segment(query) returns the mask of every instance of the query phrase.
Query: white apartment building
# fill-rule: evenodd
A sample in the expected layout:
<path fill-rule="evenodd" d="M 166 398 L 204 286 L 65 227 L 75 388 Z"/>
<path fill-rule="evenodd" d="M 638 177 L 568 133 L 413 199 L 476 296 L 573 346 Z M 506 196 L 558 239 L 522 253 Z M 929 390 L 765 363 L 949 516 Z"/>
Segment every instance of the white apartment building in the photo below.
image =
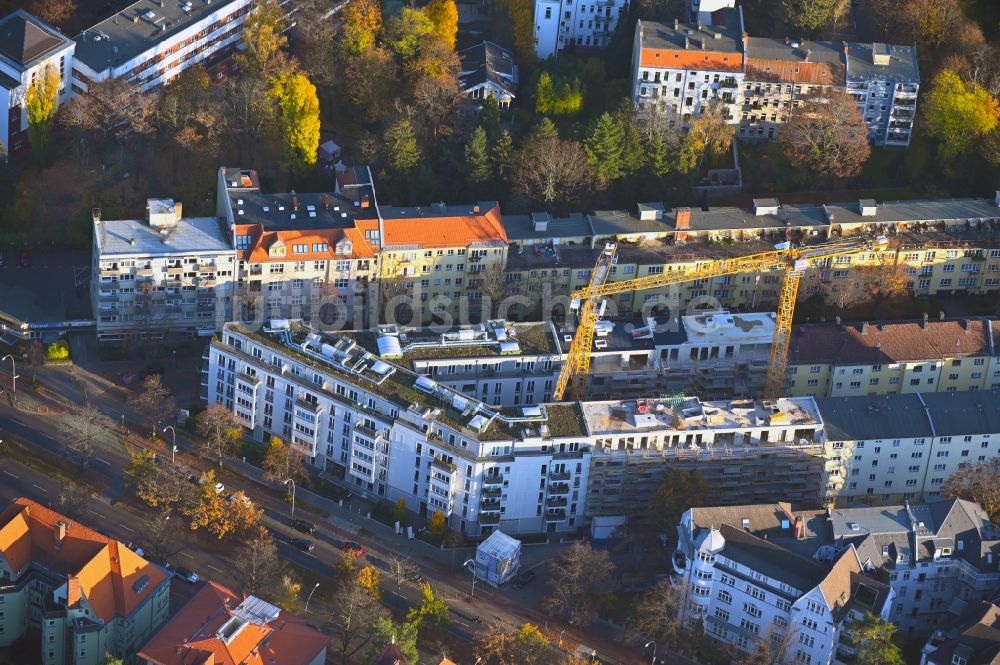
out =
<path fill-rule="evenodd" d="M 892 147 L 908 147 L 911 139 L 916 113 L 917 100 L 920 84 L 920 78 L 916 47 L 877 43 L 871 44 L 849 43 L 847 54 L 847 90 L 856 100 L 869 129 L 869 138 L 874 144 Z"/>
<path fill-rule="evenodd" d="M 45 69 L 49 66 L 56 68 L 60 75 L 59 102 L 65 102 L 71 93 L 66 83 L 70 78 L 75 43 L 51 26 L 23 10 L 16 10 L 0 20 L 0 117 L 0 153 L 15 156 L 28 150 L 27 127 L 28 123 L 24 100 L 29 87 L 36 79 L 44 77 Z"/>
<path fill-rule="evenodd" d="M 1000 390 L 904 394 L 857 397 L 817 398 L 817 405 L 823 415 L 825 427 L 825 500 L 840 505 L 880 503 L 939 498 L 941 489 L 948 477 L 962 466 L 982 462 L 1000 455 Z"/>
<path fill-rule="evenodd" d="M 105 20 L 85 30 L 75 38 L 76 45 L 72 72 L 74 93 L 84 92 L 90 83 L 113 78 L 123 78 L 138 84 L 144 91 L 169 82 L 185 69 L 197 63 L 204 64 L 214 76 L 224 77 L 225 71 L 213 69 L 215 55 L 228 52 L 242 42 L 242 27 L 248 14 L 254 6 L 254 0 L 139 0 Z"/>
<path fill-rule="evenodd" d="M 171 199 L 149 199 L 146 220 L 102 220 L 99 209 L 93 210 L 94 234 L 92 261 L 91 299 L 99 339 L 118 339 L 135 336 L 159 337 L 180 334 L 211 335 L 224 321 L 229 320 L 236 262 L 229 235 L 216 217 L 182 217 L 182 204 Z"/>
<path fill-rule="evenodd" d="M 716 24 L 687 24 L 676 20 L 671 24 L 637 20 L 632 56 L 633 100 L 638 107 L 649 107 L 668 116 L 673 121 L 685 124 L 690 117 L 700 114 L 704 106 L 710 103 L 722 104 L 724 114 L 730 122 L 737 122 L 740 116 L 741 93 L 746 72 L 744 32 L 742 8 L 728 8 L 715 11 Z"/>
<path fill-rule="evenodd" d="M 535 0 L 534 18 L 535 22 L 535 51 L 540 59 L 551 57 L 568 46 L 574 46 L 578 48 L 602 48 L 609 45 L 618 21 L 628 8 L 628 0 L 594 0 L 582 3 L 575 3 L 570 0 Z"/>
<path fill-rule="evenodd" d="M 633 503 L 645 505 L 668 460 L 682 466 L 695 463 L 723 486 L 746 495 L 745 483 L 728 472 L 738 454 L 742 468 L 754 468 L 755 486 L 749 494 L 774 492 L 816 502 L 822 466 L 813 455 L 822 447 L 822 422 L 811 398 L 770 402 L 701 402 L 695 398 L 657 399 L 495 407 L 379 357 L 347 336 L 333 336 L 283 320 L 257 331 L 229 322 L 208 349 L 203 394 L 208 403 L 222 403 L 236 414 L 259 442 L 276 435 L 304 450 L 312 464 L 341 477 L 360 491 L 393 502 L 402 497 L 412 509 L 424 513 L 442 510 L 453 527 L 475 536 L 500 526 L 506 534 L 574 531 L 593 514 L 619 514 Z"/>
<path fill-rule="evenodd" d="M 690 624 L 702 622 L 705 633 L 746 653 L 753 653 L 765 639 L 784 652 L 781 662 L 825 665 L 846 659 L 851 652 L 842 643 L 842 636 L 852 620 L 868 611 L 887 619 L 894 591 L 884 583 L 864 575 L 864 563 L 853 546 L 816 552 L 816 544 L 804 541 L 809 513 L 793 513 L 788 503 L 707 508 L 693 508 L 684 513 L 678 527 L 678 546 L 673 558 L 675 572 L 683 576 L 685 596 L 681 619 Z"/>

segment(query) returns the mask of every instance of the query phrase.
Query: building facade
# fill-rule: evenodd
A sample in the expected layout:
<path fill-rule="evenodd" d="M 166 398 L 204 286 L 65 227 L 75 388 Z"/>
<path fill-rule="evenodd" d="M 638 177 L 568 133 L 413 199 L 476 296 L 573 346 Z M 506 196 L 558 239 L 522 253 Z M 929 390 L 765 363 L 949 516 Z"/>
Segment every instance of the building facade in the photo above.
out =
<path fill-rule="evenodd" d="M 608 46 L 620 18 L 627 12 L 628 4 L 626 0 L 597 0 L 587 3 L 578 4 L 568 0 L 535 0 L 534 12 L 535 28 L 535 51 L 539 58 L 544 59 L 555 55 L 564 48 L 571 46 L 578 48 L 602 48 Z"/>
<path fill-rule="evenodd" d="M 39 661 L 45 665 L 101 665 L 108 654 L 128 660 L 169 617 L 169 577 L 162 569 L 146 561 L 123 544 L 100 534 L 31 500 L 20 498 L 11 503 L 0 515 L 0 644 L 5 648 L 29 634 L 38 636 Z"/>
<path fill-rule="evenodd" d="M 26 152 L 29 146 L 27 132 L 28 122 L 25 99 L 28 89 L 36 80 L 43 79 L 47 68 L 52 67 L 58 71 L 60 79 L 59 96 L 60 103 L 67 101 L 72 92 L 66 82 L 70 80 L 75 43 L 53 27 L 23 10 L 16 10 L 0 20 L 0 127 L 0 153 L 15 156 Z"/>
<path fill-rule="evenodd" d="M 237 264 L 229 235 L 216 217 L 183 218 L 181 203 L 168 199 L 149 199 L 146 220 L 101 220 L 99 209 L 94 211 L 93 274 L 96 278 L 91 281 L 91 301 L 97 324 L 97 338 L 107 340 L 138 336 L 153 337 L 181 334 L 211 336 L 231 315 L 233 288 Z"/>
<path fill-rule="evenodd" d="M 869 44 L 849 43 L 848 48 L 847 77 L 847 92 L 855 98 L 869 130 L 869 138 L 875 144 L 890 147 L 909 147 L 917 111 L 917 100 L 920 84 L 920 79 L 916 47 L 878 43 Z"/>

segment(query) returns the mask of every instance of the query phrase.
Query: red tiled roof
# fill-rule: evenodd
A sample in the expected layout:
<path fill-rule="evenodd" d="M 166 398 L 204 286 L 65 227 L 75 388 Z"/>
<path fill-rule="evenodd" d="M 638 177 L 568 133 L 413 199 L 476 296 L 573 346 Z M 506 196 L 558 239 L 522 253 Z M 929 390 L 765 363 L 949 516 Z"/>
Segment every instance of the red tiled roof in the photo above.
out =
<path fill-rule="evenodd" d="M 391 249 L 394 246 L 443 247 L 460 247 L 479 242 L 501 241 L 506 244 L 508 240 L 501 218 L 499 206 L 495 205 L 484 212 L 458 216 L 428 216 L 389 218 L 382 219 L 385 234 L 384 245 Z"/>
<path fill-rule="evenodd" d="M 228 643 L 218 635 L 220 629 L 233 615 L 233 611 L 245 598 L 214 582 L 208 582 L 138 653 L 138 657 L 156 665 L 309 665 L 326 647 L 330 639 L 309 626 L 299 617 L 283 613 L 276 619 L 266 624 L 246 623 L 233 636 Z"/>
<path fill-rule="evenodd" d="M 271 261 L 282 262 L 300 260 L 321 260 L 357 258 L 372 258 L 375 254 L 375 249 L 369 244 L 364 235 L 364 230 L 370 228 L 368 221 L 359 221 L 355 228 L 307 230 L 264 231 L 261 225 L 236 225 L 236 235 L 251 235 L 251 243 L 249 249 L 243 251 L 242 259 L 252 263 L 263 263 Z M 279 240 L 286 245 L 286 255 L 273 257 L 268 254 L 270 247 Z M 351 254 L 336 254 L 336 244 L 346 237 L 352 244 Z M 294 254 L 291 247 L 297 244 L 308 244 L 310 252 Z M 324 243 L 329 247 L 326 251 L 313 252 L 313 245 Z"/>
<path fill-rule="evenodd" d="M 923 322 L 888 322 L 867 324 L 867 333 L 864 324 L 853 323 L 842 326 L 834 324 L 810 324 L 795 326 L 789 356 L 789 364 L 807 364 L 813 362 L 827 362 L 837 364 L 872 364 L 916 361 L 989 354 L 991 350 L 987 326 L 990 322 L 974 319 L 964 320 L 928 321 L 925 328 Z"/>
<path fill-rule="evenodd" d="M 675 49 L 642 48 L 640 59 L 641 67 L 683 69 L 731 72 L 737 73 L 743 71 L 743 53 L 737 53 L 702 51 L 691 51 Z"/>

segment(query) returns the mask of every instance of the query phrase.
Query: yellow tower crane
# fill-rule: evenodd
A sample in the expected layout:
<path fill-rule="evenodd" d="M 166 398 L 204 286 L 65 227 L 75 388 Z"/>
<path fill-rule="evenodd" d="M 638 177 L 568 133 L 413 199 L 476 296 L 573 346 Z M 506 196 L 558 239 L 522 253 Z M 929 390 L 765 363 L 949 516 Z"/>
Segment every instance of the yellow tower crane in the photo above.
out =
<path fill-rule="evenodd" d="M 811 262 L 869 251 L 883 251 L 889 246 L 884 235 L 874 239 L 862 238 L 831 242 L 805 247 L 795 247 L 791 242 L 779 243 L 772 251 L 699 263 L 694 270 L 680 270 L 623 281 L 609 282 L 610 267 L 617 262 L 617 245 L 608 244 L 600 255 L 587 287 L 572 293 L 573 307 L 579 307 L 579 323 L 553 393 L 553 400 L 562 400 L 571 379 L 574 385 L 574 394 L 578 399 L 583 395 L 591 358 L 594 331 L 601 307 L 600 300 L 609 295 L 663 287 L 690 281 L 734 274 L 782 269 L 785 277 L 779 297 L 764 396 L 777 399 L 783 393 L 792 323 L 801 275 Z"/>

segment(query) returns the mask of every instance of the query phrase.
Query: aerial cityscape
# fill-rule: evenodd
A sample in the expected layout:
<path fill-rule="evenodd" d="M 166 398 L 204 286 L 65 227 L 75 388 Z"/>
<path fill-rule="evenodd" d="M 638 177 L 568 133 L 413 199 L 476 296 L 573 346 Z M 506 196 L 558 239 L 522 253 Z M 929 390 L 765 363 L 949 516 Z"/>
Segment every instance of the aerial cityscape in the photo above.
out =
<path fill-rule="evenodd" d="M 1000 1 L 972 0 L 0 0 L 0 564 L 0 665 L 1000 665 Z"/>

